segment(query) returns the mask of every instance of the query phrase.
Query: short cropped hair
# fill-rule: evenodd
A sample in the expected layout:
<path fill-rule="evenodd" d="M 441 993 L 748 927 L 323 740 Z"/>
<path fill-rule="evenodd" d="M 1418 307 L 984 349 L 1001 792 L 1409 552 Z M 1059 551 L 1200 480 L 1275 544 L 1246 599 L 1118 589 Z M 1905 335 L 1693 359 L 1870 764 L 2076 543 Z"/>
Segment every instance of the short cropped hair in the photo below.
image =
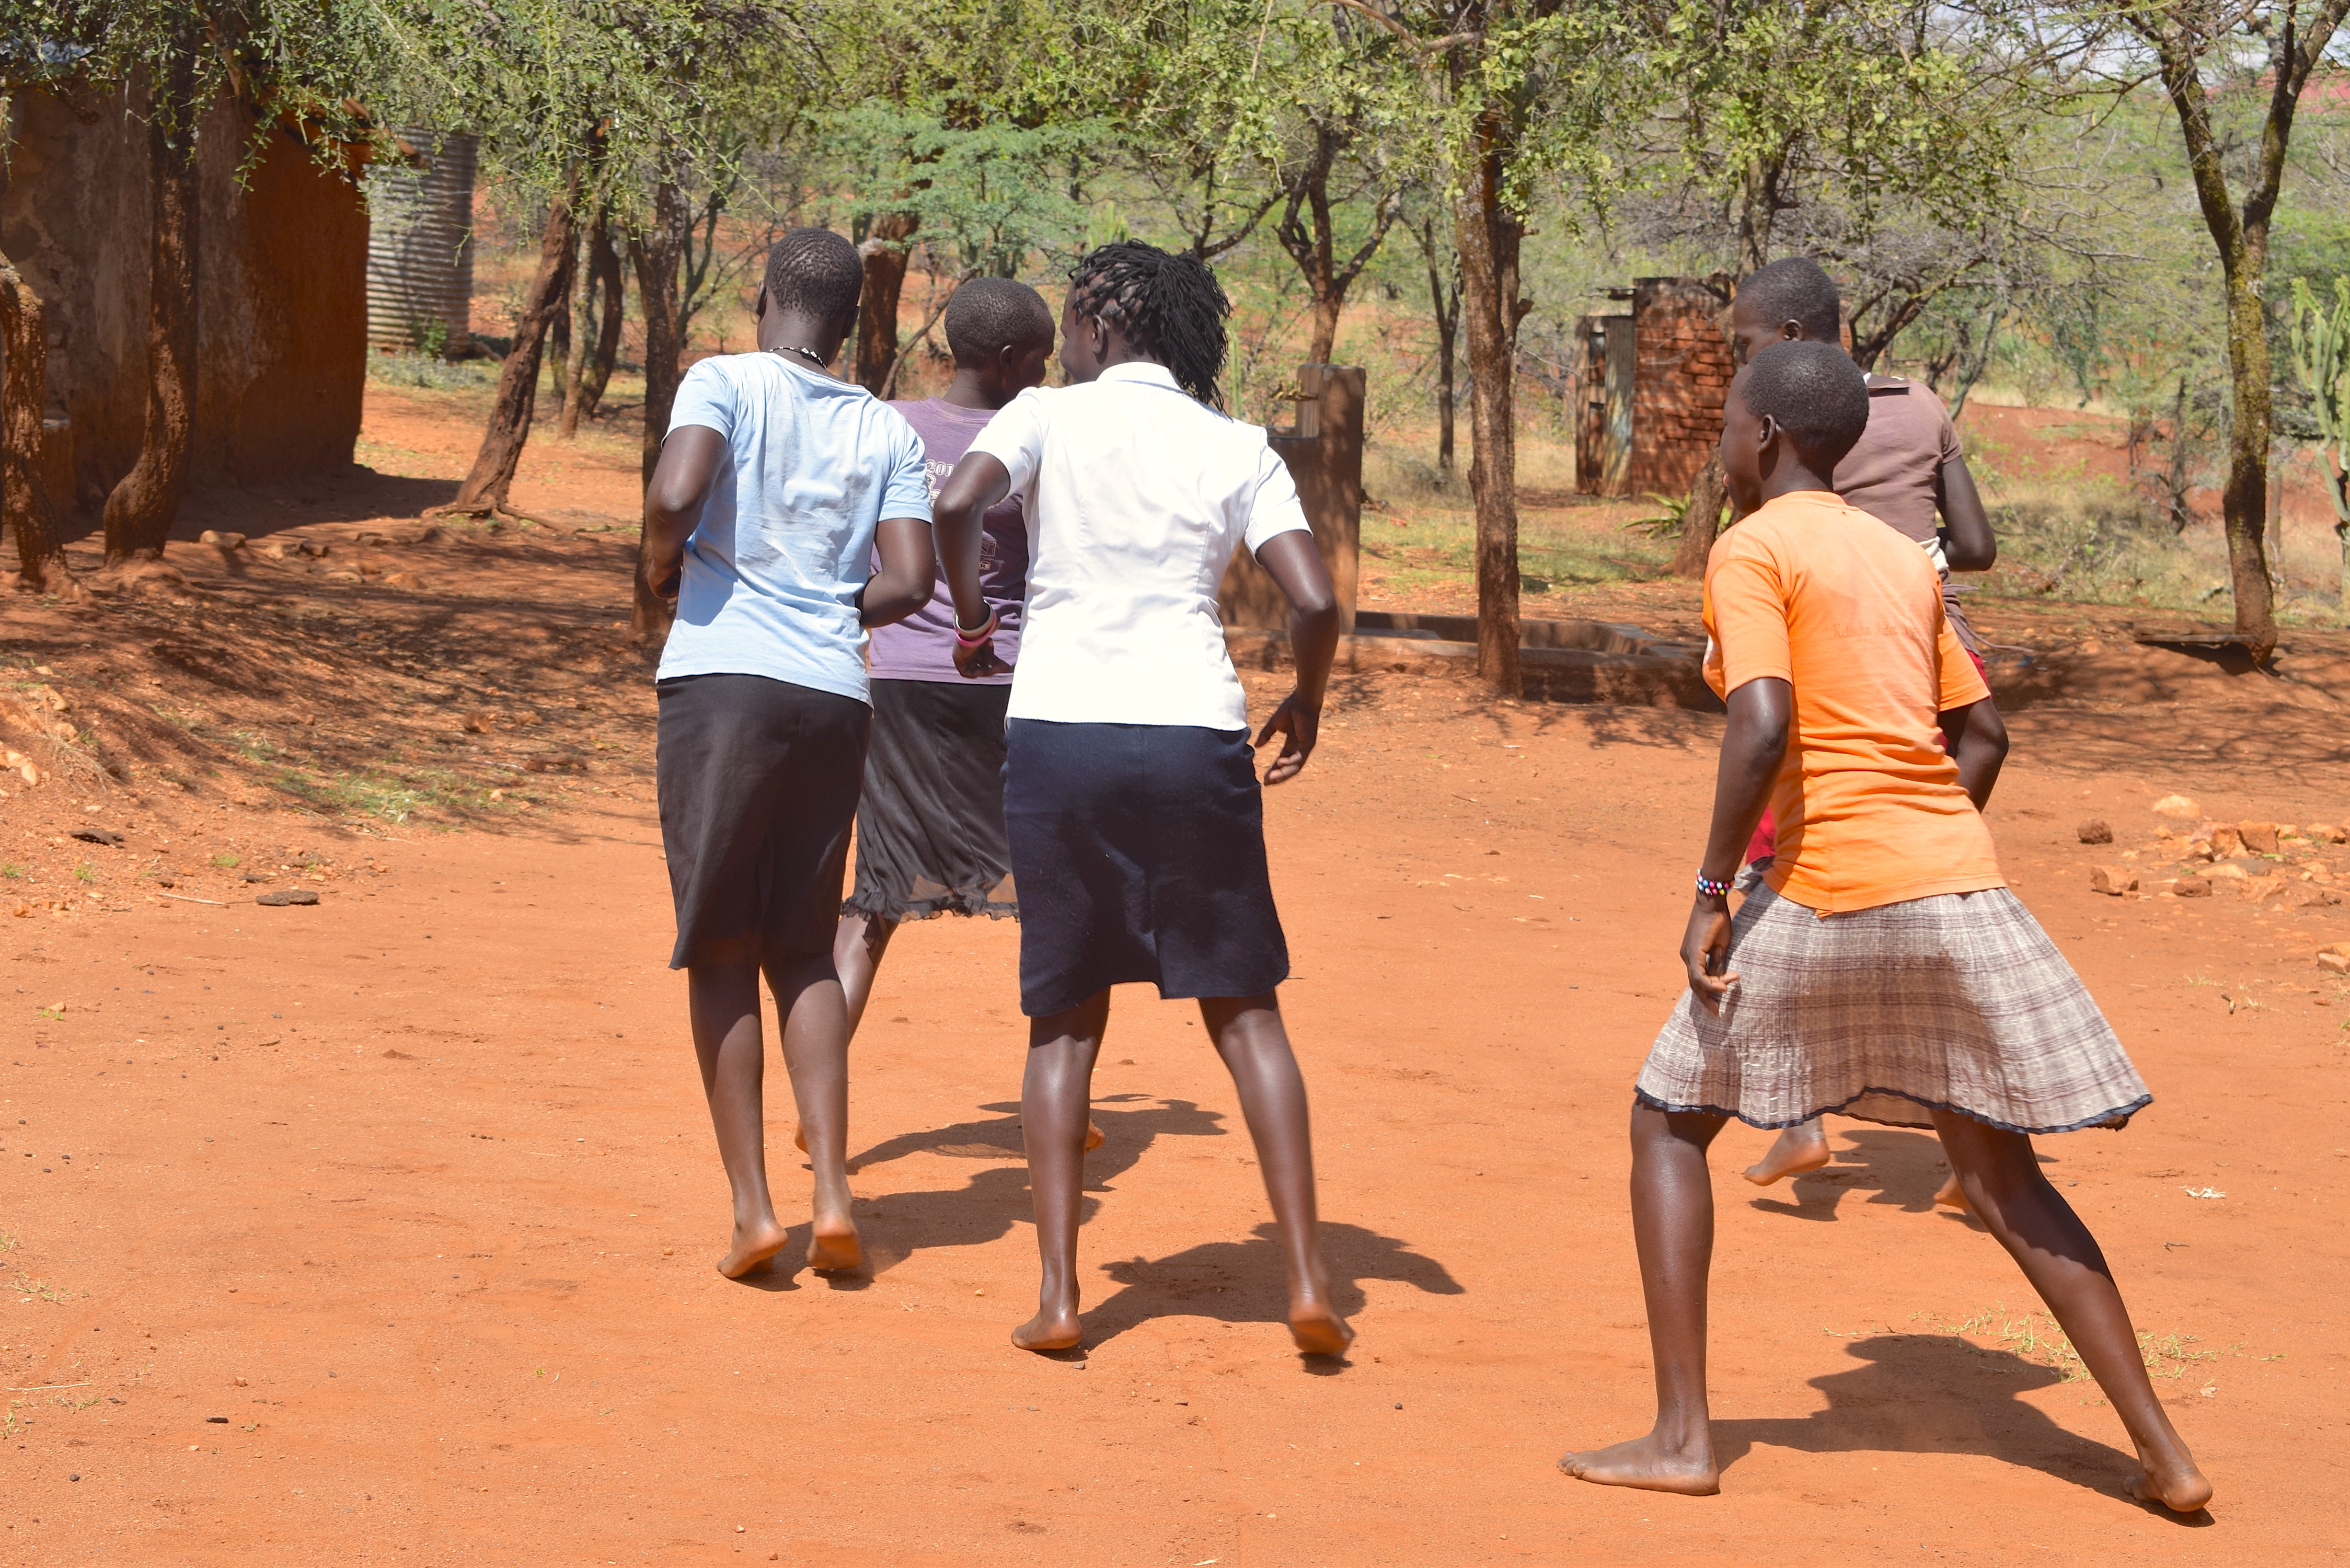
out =
<path fill-rule="evenodd" d="M 949 347 L 957 364 L 977 365 L 991 362 L 1005 348 L 1052 345 L 1055 325 L 1049 306 L 1035 288 L 1009 278 L 981 276 L 963 283 L 952 294 L 943 314 L 943 327 Z"/>
<path fill-rule="evenodd" d="M 1841 342 L 1841 303 L 1835 283 L 1811 257 L 1789 257 L 1765 265 L 1738 283 L 1735 300 L 1775 327 L 1790 320 L 1801 323 L 1806 338 L 1829 343 Z"/>
<path fill-rule="evenodd" d="M 1859 440 L 1868 421 L 1871 405 L 1865 377 L 1851 358 L 1836 344 L 1806 340 L 1782 340 L 1766 346 L 1749 359 L 1740 389 L 1742 402 L 1752 414 L 1774 420 L 1807 462 L 1825 478 Z"/>
<path fill-rule="evenodd" d="M 802 311 L 826 320 L 832 320 L 858 305 L 862 291 L 863 265 L 856 246 L 840 234 L 825 228 L 801 228 L 787 232 L 770 247 L 764 283 L 770 305 L 779 309 Z"/>

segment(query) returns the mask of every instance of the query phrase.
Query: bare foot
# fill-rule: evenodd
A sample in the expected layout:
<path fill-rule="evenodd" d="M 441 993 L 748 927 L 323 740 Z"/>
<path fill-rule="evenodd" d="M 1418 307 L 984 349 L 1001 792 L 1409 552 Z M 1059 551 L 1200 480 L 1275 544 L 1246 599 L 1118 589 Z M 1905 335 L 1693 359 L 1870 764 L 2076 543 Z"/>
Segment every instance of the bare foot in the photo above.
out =
<path fill-rule="evenodd" d="M 1105 1140 L 1105 1136 L 1099 1127 L 1089 1119 L 1084 1148 L 1088 1151 L 1099 1148 Z"/>
<path fill-rule="evenodd" d="M 807 1267 L 816 1272 L 849 1272 L 861 1268 L 863 1262 L 860 1239 L 853 1223 L 844 1220 L 836 1221 L 817 1220 L 813 1230 L 807 1253 Z"/>
<path fill-rule="evenodd" d="M 1287 1323 L 1300 1355 L 1342 1356 L 1356 1337 L 1355 1333 L 1338 1314 L 1320 1303 L 1292 1303 Z"/>
<path fill-rule="evenodd" d="M 1757 1186 L 1770 1186 L 1787 1177 L 1819 1168 L 1830 1162 L 1830 1153 L 1826 1140 L 1816 1121 L 1784 1129 L 1760 1162 L 1746 1168 L 1744 1178 Z"/>
<path fill-rule="evenodd" d="M 1953 1171 L 1946 1179 L 1934 1195 L 1933 1200 L 1936 1205 L 1964 1212 L 1970 1212 L 1970 1208 L 1963 1193 L 1957 1177 Z"/>
<path fill-rule="evenodd" d="M 2189 1459 L 2172 1465 L 2158 1464 L 2141 1452 L 2145 1473 L 2128 1478 L 2124 1484 L 2124 1492 L 2133 1500 L 2155 1503 L 2177 1513 L 2191 1514 L 2206 1507 L 2214 1492 L 2211 1485 Z"/>
<path fill-rule="evenodd" d="M 719 1272 L 730 1279 L 739 1278 L 770 1260 L 785 1243 L 787 1233 L 782 1226 L 771 1219 L 764 1224 L 748 1230 L 739 1226 L 734 1229 L 730 1252 L 716 1264 Z"/>
<path fill-rule="evenodd" d="M 1013 1331 L 1012 1339 L 1016 1347 L 1031 1351 L 1064 1350 L 1076 1347 L 1082 1342 L 1082 1330 L 1075 1303 L 1064 1309 L 1040 1309 L 1036 1315 Z"/>
<path fill-rule="evenodd" d="M 1686 1455 L 1669 1452 L 1653 1434 L 1600 1449 L 1570 1453 L 1558 1462 L 1567 1475 L 1594 1483 L 1699 1496 L 1715 1495 L 1720 1491 L 1719 1472 L 1708 1446 L 1698 1453 Z"/>

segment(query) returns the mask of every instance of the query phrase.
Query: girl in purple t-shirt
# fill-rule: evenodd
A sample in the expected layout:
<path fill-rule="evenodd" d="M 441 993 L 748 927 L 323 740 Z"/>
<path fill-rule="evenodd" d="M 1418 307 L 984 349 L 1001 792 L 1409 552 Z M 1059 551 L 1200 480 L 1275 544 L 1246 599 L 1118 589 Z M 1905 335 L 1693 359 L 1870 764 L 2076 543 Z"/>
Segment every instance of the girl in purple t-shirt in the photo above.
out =
<path fill-rule="evenodd" d="M 879 962 L 899 923 L 941 914 L 1016 916 L 1003 808 L 1005 717 L 1025 597 L 1029 540 L 1023 498 L 1014 494 L 984 514 L 982 574 L 983 593 L 999 619 L 993 671 L 974 680 L 955 672 L 952 601 L 942 577 L 930 605 L 898 625 L 876 630 L 868 644 L 872 729 L 857 823 L 855 886 L 842 910 L 834 950 L 853 1033 L 862 1017 Z M 950 301 L 942 321 L 956 369 L 942 397 L 890 403 L 921 435 L 933 496 L 995 411 L 1042 379 L 1055 341 L 1053 314 L 1035 290 L 1013 280 L 985 277 L 962 283 Z"/>

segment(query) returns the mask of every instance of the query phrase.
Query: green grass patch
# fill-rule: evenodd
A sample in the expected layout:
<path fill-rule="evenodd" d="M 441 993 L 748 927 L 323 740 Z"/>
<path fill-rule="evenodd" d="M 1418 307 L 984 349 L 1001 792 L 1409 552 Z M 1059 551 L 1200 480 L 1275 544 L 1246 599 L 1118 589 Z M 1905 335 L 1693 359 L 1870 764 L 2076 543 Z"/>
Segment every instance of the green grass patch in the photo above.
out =
<path fill-rule="evenodd" d="M 2011 1316 L 2000 1305 L 1959 1322 L 1937 1324 L 1939 1333 L 1988 1339 L 2020 1358 L 2055 1369 L 2065 1382 L 2091 1381 L 2091 1375 L 2070 1339 L 2054 1319 L 2036 1311 Z M 2161 1335 L 2140 1330 L 2137 1335 L 2142 1361 L 2150 1378 L 2181 1379 L 2189 1366 L 2242 1353 L 2241 1345 L 2220 1350 L 2198 1348 L 2199 1336 L 2176 1333 Z"/>
<path fill-rule="evenodd" d="M 390 386 L 421 388 L 438 390 L 494 387 L 499 371 L 496 362 L 485 359 L 450 360 L 419 352 L 370 355 L 368 366 L 368 379 Z"/>

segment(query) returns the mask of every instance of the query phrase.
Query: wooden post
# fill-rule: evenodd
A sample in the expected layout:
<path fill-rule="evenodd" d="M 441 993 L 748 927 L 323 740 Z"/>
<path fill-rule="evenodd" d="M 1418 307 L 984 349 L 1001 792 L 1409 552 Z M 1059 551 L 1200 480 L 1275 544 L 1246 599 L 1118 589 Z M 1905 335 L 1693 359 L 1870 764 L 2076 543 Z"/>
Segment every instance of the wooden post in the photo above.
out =
<path fill-rule="evenodd" d="M 1343 634 L 1354 631 L 1358 584 L 1366 375 L 1361 368 L 1308 365 L 1300 367 L 1296 421 L 1292 429 L 1270 431 L 1270 444 L 1288 466 L 1336 591 Z M 1288 606 L 1279 588 L 1244 550 L 1236 553 L 1223 577 L 1220 594 L 1221 616 L 1226 626 L 1285 628 Z"/>

